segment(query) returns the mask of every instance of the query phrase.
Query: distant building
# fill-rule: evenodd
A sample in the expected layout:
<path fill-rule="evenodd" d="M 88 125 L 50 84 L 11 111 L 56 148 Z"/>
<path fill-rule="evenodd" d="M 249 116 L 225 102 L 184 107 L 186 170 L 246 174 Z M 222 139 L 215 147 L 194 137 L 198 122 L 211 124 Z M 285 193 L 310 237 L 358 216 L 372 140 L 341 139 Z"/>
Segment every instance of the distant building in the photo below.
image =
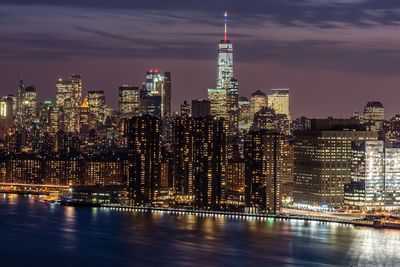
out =
<path fill-rule="evenodd" d="M 251 122 L 252 122 L 256 113 L 262 109 L 262 108 L 267 107 L 267 100 L 266 96 L 262 91 L 258 90 L 252 94 L 250 100 L 250 118 Z"/>
<path fill-rule="evenodd" d="M 238 101 L 238 110 L 239 115 L 238 122 L 239 131 L 241 132 L 245 132 L 248 131 L 251 125 L 253 119 L 250 116 L 250 101 L 245 97 L 240 97 Z"/>
<path fill-rule="evenodd" d="M 29 87 L 25 87 L 25 90 L 23 95 L 22 112 L 22 117 L 23 125 L 25 129 L 29 127 L 37 118 L 37 94 L 36 90 L 34 86 L 27 86 Z"/>
<path fill-rule="evenodd" d="M 186 117 L 191 116 L 191 107 L 189 103 L 185 100 L 183 104 L 181 105 L 180 110 L 180 114 L 181 116 L 185 116 Z"/>
<path fill-rule="evenodd" d="M 233 46 L 231 42 L 228 37 L 227 26 L 228 15 L 225 12 L 224 17 L 225 22 L 224 27 L 224 39 L 219 42 L 218 47 L 217 75 L 216 88 L 224 88 L 226 89 L 231 88 L 231 81 L 233 77 Z"/>
<path fill-rule="evenodd" d="M 239 87 L 237 79 L 233 78 L 232 78 L 230 82 L 230 86 L 228 89 L 227 95 L 227 99 L 228 125 L 228 132 L 229 136 L 233 136 L 237 134 L 239 130 L 239 124 L 238 126 L 239 120 L 239 100 L 238 87 Z"/>
<path fill-rule="evenodd" d="M 4 136 L 14 125 L 14 116 L 13 105 L 13 101 L 12 97 L 7 96 L 5 97 L 0 98 L 0 140 L 4 140 Z"/>
<path fill-rule="evenodd" d="M 208 98 L 210 102 L 210 109 L 211 115 L 220 118 L 228 119 L 228 114 L 227 99 L 228 101 L 227 89 L 223 88 L 209 88 L 208 91 Z"/>
<path fill-rule="evenodd" d="M 60 79 L 57 81 L 56 106 L 63 114 L 63 127 L 66 132 L 75 133 L 79 133 L 80 127 L 80 121 L 79 123 L 80 115 L 80 111 L 82 91 L 82 79 L 80 75 L 73 75 L 67 80 Z"/>
<path fill-rule="evenodd" d="M 211 113 L 210 101 L 205 99 L 195 99 L 197 100 L 192 100 L 192 117 L 196 118 L 201 117 L 206 117 L 212 114 Z"/>
<path fill-rule="evenodd" d="M 400 115 L 398 114 L 394 116 L 394 117 L 387 121 L 384 121 L 382 129 L 385 143 L 388 143 L 396 146 L 400 145 Z"/>
<path fill-rule="evenodd" d="M 129 117 L 137 115 L 139 115 L 140 111 L 140 92 L 139 87 L 136 87 L 124 85 L 120 87 L 119 88 L 119 101 L 118 103 L 121 116 L 125 117 Z"/>
<path fill-rule="evenodd" d="M 159 116 L 162 118 L 171 116 L 171 87 L 172 85 L 171 80 L 171 76 L 170 72 L 164 72 L 163 74 L 158 70 L 148 70 L 146 73 L 146 80 L 144 84 L 144 88 L 143 92 L 141 96 L 141 101 L 146 102 L 141 106 L 145 107 L 144 113 L 155 116 Z"/>
<path fill-rule="evenodd" d="M 88 99 L 86 98 L 85 97 L 81 105 L 80 112 L 80 134 L 83 135 L 88 135 L 89 133 L 91 123 L 90 120 L 91 116 L 90 115 Z"/>
<path fill-rule="evenodd" d="M 370 101 L 372 102 L 368 102 L 364 108 L 363 117 L 364 123 L 368 126 L 370 130 L 376 131 L 380 131 L 382 128 L 382 124 L 384 120 L 384 108 L 382 104 L 382 103 L 375 101 Z"/>
<path fill-rule="evenodd" d="M 93 91 L 93 90 L 88 92 L 88 96 L 87 99 L 89 108 L 89 112 L 94 115 L 95 120 L 102 126 L 105 122 L 106 117 L 105 110 L 106 106 L 105 99 L 105 95 L 104 91 L 101 90 L 97 91 Z"/>
<path fill-rule="evenodd" d="M 274 109 L 276 114 L 282 115 L 286 115 L 286 116 L 289 121 L 291 120 L 289 100 L 289 89 L 272 89 L 270 95 L 268 95 L 268 107 Z"/>

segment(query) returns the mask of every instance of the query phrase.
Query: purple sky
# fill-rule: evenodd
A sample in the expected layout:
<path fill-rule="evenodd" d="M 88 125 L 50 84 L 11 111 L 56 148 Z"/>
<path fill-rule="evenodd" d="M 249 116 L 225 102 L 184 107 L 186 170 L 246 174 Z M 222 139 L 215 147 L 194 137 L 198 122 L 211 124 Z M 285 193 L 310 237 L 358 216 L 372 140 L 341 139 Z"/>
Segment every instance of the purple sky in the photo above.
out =
<path fill-rule="evenodd" d="M 267 92 L 274 87 L 291 89 L 291 106 L 293 117 L 304 115 L 312 117 L 348 117 L 355 111 L 361 111 L 366 102 L 373 100 L 381 101 L 385 105 L 387 118 L 400 112 L 398 101 L 400 97 L 400 2 L 396 0 L 252 0 L 248 1 L 238 0 L 221 1 L 209 0 L 154 0 L 150 1 L 138 0 L 56 0 L 0 0 L 0 87 L 1 95 L 13 94 L 20 77 L 37 87 L 40 99 L 55 98 L 55 79 L 79 72 L 84 78 L 84 90 L 105 90 L 108 104 L 116 107 L 118 86 L 122 84 L 140 85 L 143 80 L 146 69 L 155 68 L 172 73 L 173 85 L 173 108 L 177 109 L 178 105 L 185 100 L 206 96 L 206 88 L 215 86 L 217 44 L 223 36 L 223 10 L 230 12 L 229 33 L 234 46 L 235 74 L 240 84 L 240 95 L 248 96 L 257 89 Z"/>

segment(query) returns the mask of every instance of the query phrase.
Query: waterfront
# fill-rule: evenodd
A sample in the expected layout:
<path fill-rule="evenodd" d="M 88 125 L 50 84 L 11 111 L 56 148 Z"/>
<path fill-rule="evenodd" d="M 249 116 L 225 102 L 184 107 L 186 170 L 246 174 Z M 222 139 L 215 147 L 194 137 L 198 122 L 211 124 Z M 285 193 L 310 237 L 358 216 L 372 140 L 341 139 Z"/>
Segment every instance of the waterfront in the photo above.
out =
<path fill-rule="evenodd" d="M 165 213 L 127 212 L 107 209 L 52 206 L 27 196 L 1 195 L 0 204 L 1 266 L 102 266 L 181 265 L 213 266 L 220 265 L 241 266 L 245 265 L 328 266 L 399 266 L 400 260 L 397 249 L 400 245 L 400 231 L 347 226 L 334 223 L 305 222 L 300 220 L 284 221 L 271 219 L 263 220 L 243 220 L 224 218 L 201 217 L 192 215 L 170 215 Z"/>

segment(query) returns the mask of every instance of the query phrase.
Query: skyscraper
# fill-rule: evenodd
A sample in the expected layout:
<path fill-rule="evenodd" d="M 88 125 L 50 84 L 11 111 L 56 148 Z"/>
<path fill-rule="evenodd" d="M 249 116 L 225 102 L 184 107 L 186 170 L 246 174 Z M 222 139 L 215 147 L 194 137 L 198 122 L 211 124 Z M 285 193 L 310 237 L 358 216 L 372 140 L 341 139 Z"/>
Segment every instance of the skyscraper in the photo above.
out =
<path fill-rule="evenodd" d="M 194 196 L 193 203 L 195 207 L 202 208 L 211 208 L 218 209 L 225 203 L 226 197 L 226 185 L 225 181 L 226 177 L 227 153 L 226 142 L 226 125 L 224 119 L 217 119 L 211 116 L 194 118 L 190 117 L 176 117 L 173 122 L 173 167 L 174 191 L 181 196 Z"/>
<path fill-rule="evenodd" d="M 13 105 L 13 101 L 11 97 L 4 97 L 0 98 L 0 140 L 3 140 L 4 135 L 6 134 L 9 129 L 13 127 L 14 119 Z"/>
<path fill-rule="evenodd" d="M 224 14 L 224 39 L 219 42 L 218 47 L 218 54 L 217 75 L 217 79 L 216 88 L 230 88 L 231 86 L 230 84 L 233 77 L 233 47 L 231 42 L 228 38 L 227 25 L 228 19 L 228 15 L 226 11 Z"/>
<path fill-rule="evenodd" d="M 140 92 L 139 87 L 136 87 L 124 85 L 120 87 L 119 88 L 119 110 L 122 116 L 127 117 L 133 116 L 135 115 L 139 115 L 140 109 Z"/>
<path fill-rule="evenodd" d="M 129 166 L 129 176 L 128 187 L 134 204 L 145 204 L 155 201 L 159 194 L 159 187 L 161 176 L 161 134 L 162 124 L 161 119 L 150 115 L 133 116 L 128 122 L 127 130 Z"/>
<path fill-rule="evenodd" d="M 17 87 L 16 104 L 16 111 L 15 118 L 17 123 L 15 124 L 18 126 L 22 126 L 23 110 L 24 95 L 25 91 L 25 86 L 23 80 L 20 80 L 20 81 Z"/>
<path fill-rule="evenodd" d="M 210 101 L 210 109 L 211 115 L 220 118 L 228 119 L 228 112 L 227 101 L 228 97 L 226 88 L 209 88 L 208 91 L 208 98 Z"/>
<path fill-rule="evenodd" d="M 63 112 L 64 124 L 64 131 L 72 133 L 79 133 L 79 124 L 80 112 L 82 89 L 82 79 L 80 75 L 72 75 L 68 80 L 59 79 L 57 82 L 56 107 Z"/>
<path fill-rule="evenodd" d="M 381 102 L 373 101 L 371 101 L 366 104 L 364 108 L 363 117 L 364 123 L 368 126 L 370 130 L 376 131 L 380 131 L 382 128 L 382 124 L 384 120 L 384 107 Z"/>
<path fill-rule="evenodd" d="M 30 126 L 35 120 L 37 116 L 37 94 L 36 90 L 34 86 L 26 86 L 23 94 L 22 113 L 22 119 L 24 128 L 26 128 Z"/>
<path fill-rule="evenodd" d="M 87 98 L 84 98 L 84 99 L 81 105 L 80 112 L 80 134 L 84 135 L 88 135 L 89 133 L 90 128 L 89 125 L 89 106 Z"/>
<path fill-rule="evenodd" d="M 245 97 L 240 97 L 238 101 L 238 114 L 239 112 L 238 119 L 238 124 L 239 130 L 240 132 L 244 132 L 248 131 L 251 125 L 252 118 L 251 120 L 250 117 L 250 101 Z"/>
<path fill-rule="evenodd" d="M 276 114 L 279 115 L 286 115 L 288 120 L 290 121 L 291 119 L 290 113 L 289 98 L 289 89 L 272 89 L 270 95 L 268 95 L 268 107 L 274 109 Z"/>
<path fill-rule="evenodd" d="M 253 122 L 255 114 L 259 111 L 264 107 L 267 107 L 267 100 L 266 96 L 262 91 L 258 90 L 251 95 L 250 102 L 250 121 Z"/>
<path fill-rule="evenodd" d="M 143 93 L 141 97 L 144 102 L 143 108 L 145 107 L 144 113 L 156 116 L 160 116 L 162 118 L 166 117 L 171 116 L 171 87 L 172 85 L 171 80 L 171 76 L 170 72 L 164 72 L 163 74 L 158 70 L 148 70 L 146 73 L 146 80 L 144 84 L 143 83 L 144 88 Z"/>
<path fill-rule="evenodd" d="M 287 172 L 290 149 L 288 142 L 285 136 L 279 133 L 262 130 L 250 131 L 245 137 L 245 197 L 246 207 L 253 208 L 260 210 L 266 210 L 271 213 L 279 213 L 282 201 L 282 186 L 284 181 L 287 177 Z"/>
<path fill-rule="evenodd" d="M 229 129 L 233 131 L 237 131 L 237 121 L 238 115 L 237 111 L 238 107 L 238 82 L 233 76 L 233 48 L 232 44 L 228 38 L 227 27 L 227 22 L 228 16 L 226 12 L 224 14 L 224 38 L 218 43 L 217 75 L 216 88 L 208 88 L 208 98 L 210 102 L 211 110 L 211 115 L 218 117 L 221 117 L 227 120 Z"/>
<path fill-rule="evenodd" d="M 229 131 L 229 135 L 235 135 L 239 132 L 238 131 L 239 109 L 238 104 L 239 99 L 238 88 L 239 87 L 237 79 L 233 78 L 232 78 L 230 82 L 230 87 L 228 88 L 227 99 L 228 124 Z"/>
<path fill-rule="evenodd" d="M 191 107 L 189 103 L 185 100 L 183 104 L 181 104 L 180 109 L 180 115 L 182 116 L 186 116 L 186 117 L 191 115 Z"/>
<path fill-rule="evenodd" d="M 185 116 L 179 116 L 174 118 L 172 123 L 173 141 L 173 179 L 174 183 L 173 187 L 176 194 L 181 195 L 187 195 L 192 194 L 193 190 L 192 165 L 193 158 L 192 157 L 192 153 L 193 145 L 192 141 L 193 127 L 193 121 L 191 117 Z"/>
<path fill-rule="evenodd" d="M 105 109 L 106 104 L 105 103 L 105 96 L 104 91 L 100 90 L 101 91 L 93 91 L 93 90 L 88 92 L 88 96 L 87 100 L 88 100 L 89 111 L 93 114 L 96 121 L 102 125 L 103 124 L 104 124 L 106 118 Z"/>

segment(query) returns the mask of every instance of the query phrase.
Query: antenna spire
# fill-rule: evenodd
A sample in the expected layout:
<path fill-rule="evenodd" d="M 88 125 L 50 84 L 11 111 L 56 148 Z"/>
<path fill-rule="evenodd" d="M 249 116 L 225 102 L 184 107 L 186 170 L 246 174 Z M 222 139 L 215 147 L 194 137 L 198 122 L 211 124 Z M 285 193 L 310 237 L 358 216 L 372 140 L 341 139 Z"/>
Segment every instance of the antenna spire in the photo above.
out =
<path fill-rule="evenodd" d="M 226 11 L 224 14 L 224 42 L 227 42 L 228 40 L 227 28 L 228 18 L 228 14 Z"/>

